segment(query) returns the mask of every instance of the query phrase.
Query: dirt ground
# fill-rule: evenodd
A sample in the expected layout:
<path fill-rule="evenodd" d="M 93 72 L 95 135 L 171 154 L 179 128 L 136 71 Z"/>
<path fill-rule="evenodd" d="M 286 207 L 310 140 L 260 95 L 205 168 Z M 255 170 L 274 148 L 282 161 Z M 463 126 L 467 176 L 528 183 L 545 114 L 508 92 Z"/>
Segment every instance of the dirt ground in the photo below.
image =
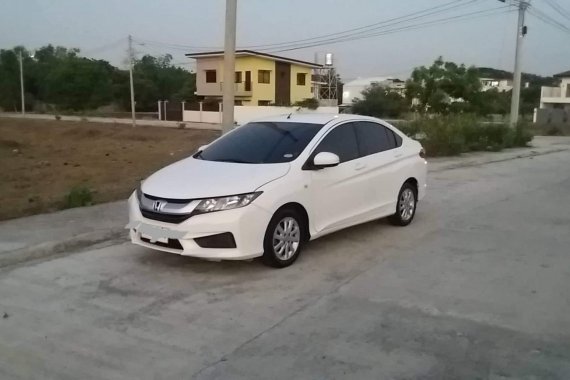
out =
<path fill-rule="evenodd" d="M 0 118 L 0 202 L 0 220 L 56 210 L 63 208 L 65 197 L 74 186 L 86 186 L 94 191 L 93 202 L 98 203 L 126 198 L 142 179 L 163 166 L 186 157 L 195 151 L 198 146 L 208 143 L 219 135 L 217 131 L 176 129 L 160 127 L 141 127 L 83 122 L 33 120 L 27 119 Z"/>

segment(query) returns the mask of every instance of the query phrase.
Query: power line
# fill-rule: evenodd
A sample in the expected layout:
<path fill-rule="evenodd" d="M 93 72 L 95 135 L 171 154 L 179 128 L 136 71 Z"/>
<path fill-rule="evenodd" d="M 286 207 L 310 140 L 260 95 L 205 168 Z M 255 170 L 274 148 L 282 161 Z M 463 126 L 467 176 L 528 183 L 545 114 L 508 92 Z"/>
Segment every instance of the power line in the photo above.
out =
<path fill-rule="evenodd" d="M 392 26 L 395 21 L 406 19 L 400 22 L 411 21 L 438 13 L 442 13 L 460 7 L 472 4 L 479 0 L 470 0 L 466 3 L 467 0 L 454 0 L 444 4 L 390 19 L 375 23 L 324 35 L 297 40 L 288 41 L 269 44 L 240 46 L 240 49 L 250 49 L 278 47 L 294 44 L 322 39 L 328 39 L 332 36 L 337 36 L 358 31 L 362 32 L 374 30 L 380 27 Z M 140 43 L 151 45 L 166 47 L 176 50 L 220 50 L 222 47 L 206 46 L 194 46 L 170 43 L 134 38 L 134 40 Z"/>
<path fill-rule="evenodd" d="M 254 49 L 264 51 L 294 47 L 303 43 L 314 43 L 332 40 L 331 37 L 338 38 L 347 38 L 365 34 L 389 27 L 427 17 L 433 15 L 440 14 L 471 5 L 481 0 L 454 0 L 449 2 L 405 15 L 363 26 L 324 35 L 297 40 L 269 44 L 251 45 L 240 46 L 239 49 Z M 221 47 L 203 46 L 192 46 L 188 45 L 158 42 L 160 41 L 145 40 L 137 38 L 136 40 L 140 43 L 170 48 L 174 50 L 194 51 L 215 50 L 221 50 Z"/>
<path fill-rule="evenodd" d="M 456 0 L 441 5 L 403 16 L 387 20 L 381 22 L 330 34 L 324 40 L 322 36 L 309 38 L 296 41 L 312 41 L 303 44 L 295 41 L 285 42 L 273 44 L 243 46 L 239 49 L 269 46 L 273 48 L 257 49 L 262 51 L 275 53 L 302 49 L 344 42 L 396 33 L 396 32 L 419 29 L 419 28 L 479 17 L 494 15 L 497 11 L 509 8 L 509 6 L 505 6 L 491 9 L 483 10 L 425 22 L 421 23 L 402 26 L 390 29 L 384 29 L 388 27 L 406 23 L 432 15 L 446 12 L 461 7 L 471 5 L 479 0 L 472 0 L 465 2 L 467 0 Z M 137 38 L 136 42 L 142 45 L 153 45 L 188 52 L 188 50 L 200 50 L 207 49 L 220 50 L 220 47 L 193 46 L 178 44 L 164 43 L 156 41 L 145 40 Z M 349 32 L 356 30 L 363 30 L 359 32 L 347 34 Z M 339 37 L 329 38 L 335 35 Z M 396 20 L 402 20 L 397 23 Z"/>
<path fill-rule="evenodd" d="M 471 0 L 466 3 L 465 0 L 455 0 L 450 2 L 402 16 L 389 19 L 363 26 L 346 30 L 319 36 L 297 40 L 277 43 L 245 46 L 242 48 L 261 49 L 277 47 L 283 47 L 290 45 L 306 42 L 324 39 L 329 39 L 333 36 L 338 36 L 338 38 L 347 37 L 354 35 L 373 31 L 385 27 L 391 26 L 397 23 L 403 23 L 426 17 L 434 14 L 441 13 L 475 3 L 478 0 Z"/>
<path fill-rule="evenodd" d="M 565 9 L 561 6 L 554 0 L 545 0 L 547 4 L 551 7 L 564 18 L 567 20 L 570 20 L 570 11 L 569 11 Z"/>
<path fill-rule="evenodd" d="M 561 23 L 544 12 L 539 10 L 539 9 L 534 8 L 530 8 L 529 11 L 530 14 L 547 24 L 567 33 L 570 33 L 570 28 Z"/>
<path fill-rule="evenodd" d="M 80 51 L 81 55 L 85 56 L 94 54 L 111 49 L 118 47 L 124 44 L 125 42 L 125 38 L 121 38 L 121 39 L 114 41 L 98 47 L 84 51 Z"/>
<path fill-rule="evenodd" d="M 338 38 L 311 44 L 307 44 L 289 48 L 276 50 L 271 50 L 272 53 L 282 52 L 302 49 L 350 41 L 386 35 L 404 31 L 420 29 L 426 27 L 446 24 L 451 22 L 460 21 L 499 14 L 508 13 L 513 12 L 510 9 L 505 11 L 506 8 L 511 8 L 508 6 L 501 7 L 464 14 L 425 22 L 422 23 L 409 25 L 362 35 L 348 38 Z M 504 12 L 497 12 L 502 10 Z"/>
<path fill-rule="evenodd" d="M 168 47 L 174 50 L 182 50 L 187 52 L 189 50 L 195 51 L 206 50 L 217 50 L 222 48 L 218 46 L 217 47 L 209 46 L 193 46 L 170 43 L 167 43 L 156 41 L 137 38 L 132 39 L 138 44 L 143 46 L 146 45 L 165 47 Z"/>

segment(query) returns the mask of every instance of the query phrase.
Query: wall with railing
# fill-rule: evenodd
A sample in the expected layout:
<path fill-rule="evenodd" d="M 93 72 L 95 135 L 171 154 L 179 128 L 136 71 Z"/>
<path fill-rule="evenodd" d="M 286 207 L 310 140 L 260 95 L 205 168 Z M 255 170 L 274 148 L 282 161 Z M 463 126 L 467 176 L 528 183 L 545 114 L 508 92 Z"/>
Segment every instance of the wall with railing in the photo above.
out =
<path fill-rule="evenodd" d="M 335 106 L 333 107 L 320 107 L 314 110 L 307 109 L 296 107 L 259 106 L 258 106 L 234 106 L 234 116 L 235 122 L 239 125 L 249 122 L 249 121 L 265 117 L 281 115 L 293 113 L 314 113 L 335 114 L 339 114 L 339 108 Z M 193 109 L 185 109 L 183 113 L 183 121 L 192 122 L 212 123 L 217 124 L 222 123 L 222 107 L 220 102 L 217 111 L 206 110 L 206 103 L 200 103 L 191 107 Z M 207 109 L 211 109 L 211 104 Z"/>

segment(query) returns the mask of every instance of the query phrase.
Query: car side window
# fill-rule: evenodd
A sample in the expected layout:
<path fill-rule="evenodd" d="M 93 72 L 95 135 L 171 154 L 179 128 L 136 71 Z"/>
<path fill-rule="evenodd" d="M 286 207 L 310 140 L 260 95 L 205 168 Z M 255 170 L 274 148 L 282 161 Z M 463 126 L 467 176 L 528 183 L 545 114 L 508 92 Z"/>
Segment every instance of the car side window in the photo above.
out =
<path fill-rule="evenodd" d="M 362 121 L 364 122 L 358 122 L 356 129 L 357 139 L 361 157 L 392 149 L 396 147 L 396 141 L 393 132 L 387 128 L 377 123 Z"/>
<path fill-rule="evenodd" d="M 315 150 L 313 156 L 322 152 L 330 152 L 338 155 L 341 163 L 349 161 L 358 158 L 359 155 L 357 142 L 354 127 L 354 123 L 346 123 L 336 127 L 324 137 Z"/>
<path fill-rule="evenodd" d="M 396 133 L 392 131 L 391 131 L 395 137 L 396 145 L 396 147 L 398 147 L 402 146 L 403 140 L 401 136 Z"/>
<path fill-rule="evenodd" d="M 397 147 L 396 137 L 394 133 L 394 132 L 389 129 L 384 127 L 385 130 L 388 137 L 389 149 L 393 149 Z"/>

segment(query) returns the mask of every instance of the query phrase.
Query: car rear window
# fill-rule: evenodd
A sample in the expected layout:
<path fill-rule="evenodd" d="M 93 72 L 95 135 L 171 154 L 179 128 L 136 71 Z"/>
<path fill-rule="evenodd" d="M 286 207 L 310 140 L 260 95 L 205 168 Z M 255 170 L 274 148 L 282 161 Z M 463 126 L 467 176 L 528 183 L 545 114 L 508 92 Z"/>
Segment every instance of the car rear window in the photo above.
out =
<path fill-rule="evenodd" d="M 289 122 L 251 122 L 240 127 L 216 141 L 193 157 L 205 160 L 212 161 L 257 164 L 290 162 L 297 158 L 324 124 Z"/>

